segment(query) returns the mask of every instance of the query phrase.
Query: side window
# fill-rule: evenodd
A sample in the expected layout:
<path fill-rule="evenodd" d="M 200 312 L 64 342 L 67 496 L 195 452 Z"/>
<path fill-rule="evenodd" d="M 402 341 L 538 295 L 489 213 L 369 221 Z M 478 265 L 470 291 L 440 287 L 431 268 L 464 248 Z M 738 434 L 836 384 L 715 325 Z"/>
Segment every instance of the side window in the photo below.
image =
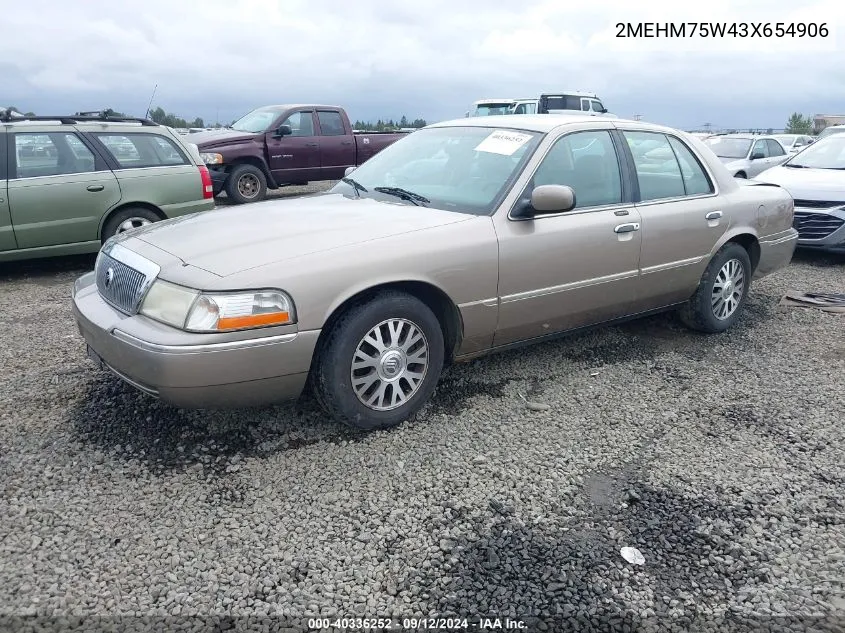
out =
<path fill-rule="evenodd" d="M 767 145 L 765 140 L 759 140 L 754 143 L 753 149 L 751 153 L 751 158 L 754 158 L 755 156 L 760 157 L 760 155 L 764 158 L 769 156 Z"/>
<path fill-rule="evenodd" d="M 529 104 L 525 104 L 526 109 L 526 113 L 531 114 L 536 114 L 537 108 L 537 104 L 535 103 L 531 103 Z"/>
<path fill-rule="evenodd" d="M 26 178 L 95 172 L 95 156 L 74 133 L 15 133 L 14 171 L 17 178 Z"/>
<path fill-rule="evenodd" d="M 286 119 L 283 123 L 289 125 L 292 131 L 292 136 L 297 137 L 306 137 L 315 136 L 314 132 L 313 117 L 311 111 L 301 111 L 293 114 Z"/>
<path fill-rule="evenodd" d="M 766 142 L 768 146 L 768 150 L 769 156 L 781 156 L 786 153 L 781 145 L 775 140 L 771 139 L 767 139 Z"/>
<path fill-rule="evenodd" d="M 576 208 L 580 208 L 622 203 L 621 177 L 617 157 L 609 132 L 605 131 L 587 131 L 569 134 L 556 141 L 537 169 L 532 180 L 533 186 L 551 184 L 568 185 L 574 189 L 576 201 Z"/>
<path fill-rule="evenodd" d="M 582 99 L 581 102 L 581 110 L 584 111 L 589 111 L 590 109 L 590 101 L 586 99 Z"/>
<path fill-rule="evenodd" d="M 344 135 L 345 131 L 342 119 L 340 113 L 335 111 L 318 111 L 318 118 L 322 136 L 337 136 Z"/>
<path fill-rule="evenodd" d="M 169 139 L 161 135 L 144 133 L 116 134 L 107 134 L 99 133 L 95 135 L 122 169 L 185 165 L 190 164 L 182 151 Z"/>
<path fill-rule="evenodd" d="M 624 132 L 633 156 L 640 190 L 641 201 L 656 200 L 684 196 L 686 191 L 679 163 L 666 135 L 652 132 Z"/>
<path fill-rule="evenodd" d="M 676 138 L 669 136 L 669 141 L 677 159 L 681 169 L 686 195 L 701 195 L 713 193 L 714 189 L 712 183 L 703 168 L 701 164 L 690 149 L 682 142 Z"/>
<path fill-rule="evenodd" d="M 601 113 L 604 109 L 600 101 L 596 100 L 591 100 L 592 110 L 595 112 Z"/>

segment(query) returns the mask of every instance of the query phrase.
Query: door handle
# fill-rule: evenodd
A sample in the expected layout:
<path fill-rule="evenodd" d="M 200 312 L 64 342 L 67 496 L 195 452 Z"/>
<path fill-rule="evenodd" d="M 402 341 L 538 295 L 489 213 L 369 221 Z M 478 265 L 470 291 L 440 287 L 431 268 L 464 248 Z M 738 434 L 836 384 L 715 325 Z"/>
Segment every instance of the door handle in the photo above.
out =
<path fill-rule="evenodd" d="M 89 185 L 87 188 L 88 191 L 93 192 L 98 192 L 104 190 L 104 185 Z"/>
<path fill-rule="evenodd" d="M 352 141 L 342 141 L 341 144 L 344 145 L 351 145 L 352 143 Z"/>
<path fill-rule="evenodd" d="M 625 224 L 621 224 L 615 227 L 614 232 L 618 234 L 631 232 L 638 231 L 640 227 L 639 223 L 627 223 Z"/>
<path fill-rule="evenodd" d="M 305 145 L 308 147 L 317 147 L 318 145 L 318 143 L 314 142 L 312 143 L 306 143 Z"/>
<path fill-rule="evenodd" d="M 714 211 L 706 214 L 705 218 L 709 221 L 714 220 L 720 219 L 722 216 L 722 212 L 720 211 Z"/>

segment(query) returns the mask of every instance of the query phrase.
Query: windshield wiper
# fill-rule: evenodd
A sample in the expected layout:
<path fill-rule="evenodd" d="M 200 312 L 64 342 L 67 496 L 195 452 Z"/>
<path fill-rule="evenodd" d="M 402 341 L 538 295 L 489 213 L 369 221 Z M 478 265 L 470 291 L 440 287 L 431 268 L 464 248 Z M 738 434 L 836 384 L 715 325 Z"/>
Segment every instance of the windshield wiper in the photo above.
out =
<path fill-rule="evenodd" d="M 409 201 L 418 206 L 422 203 L 429 204 L 430 200 L 423 196 L 399 187 L 375 187 L 374 190 L 378 192 L 396 196 L 404 200 Z"/>
<path fill-rule="evenodd" d="M 784 164 L 785 167 L 794 168 L 806 168 L 806 166 L 802 164 L 792 163 L 788 163 Z"/>
<path fill-rule="evenodd" d="M 342 177 L 341 181 L 350 185 L 354 188 L 357 197 L 360 197 L 360 193 L 363 192 L 365 193 L 369 191 L 355 180 L 350 177 Z"/>

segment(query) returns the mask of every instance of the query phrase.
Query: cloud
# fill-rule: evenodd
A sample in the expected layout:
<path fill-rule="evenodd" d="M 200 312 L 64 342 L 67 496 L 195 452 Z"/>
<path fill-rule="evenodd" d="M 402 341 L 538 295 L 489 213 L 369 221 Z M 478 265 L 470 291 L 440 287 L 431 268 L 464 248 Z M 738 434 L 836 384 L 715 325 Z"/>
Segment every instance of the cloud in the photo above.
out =
<path fill-rule="evenodd" d="M 790 113 L 842 109 L 845 98 L 845 73 L 838 25 L 845 16 L 845 5 L 829 0 L 800 5 L 783 0 L 636 5 L 622 0 L 597 0 L 574 7 L 558 1 L 530 0 L 521 3 L 503 0 L 388 4 L 375 0 L 306 2 L 302 0 L 207 0 L 200 4 L 149 0 L 141 5 L 87 0 L 84 11 L 72 2 L 34 0 L 3 11 L 4 36 L 0 38 L 4 99 L 25 109 L 63 111 L 109 107 L 142 113 L 157 83 L 155 104 L 189 117 L 227 121 L 258 105 L 299 101 L 336 103 L 347 106 L 355 118 L 422 116 L 430 120 L 460 117 L 472 100 L 489 95 L 531 96 L 545 90 L 576 89 L 597 91 L 612 110 L 626 117 L 640 112 L 647 119 L 679 126 L 696 125 L 705 120 L 728 126 L 781 126 Z M 617 22 L 727 22 L 810 23 L 827 25 L 828 38 L 616 38 Z"/>

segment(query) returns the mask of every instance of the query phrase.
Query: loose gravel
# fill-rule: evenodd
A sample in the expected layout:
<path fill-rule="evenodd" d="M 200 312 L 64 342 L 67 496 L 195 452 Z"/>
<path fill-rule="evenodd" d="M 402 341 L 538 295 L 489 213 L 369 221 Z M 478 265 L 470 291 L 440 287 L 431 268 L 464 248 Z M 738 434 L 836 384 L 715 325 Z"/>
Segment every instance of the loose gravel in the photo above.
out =
<path fill-rule="evenodd" d="M 0 611 L 8 628 L 24 626 L 8 616 L 112 615 L 349 616 L 485 615 L 523 619 L 531 630 L 842 630 L 845 625 L 845 425 L 845 316 L 777 305 L 786 290 L 845 292 L 845 258 L 800 252 L 790 268 L 754 284 L 742 321 L 729 334 L 709 336 L 690 333 L 668 314 L 479 360 L 449 370 L 424 416 L 390 431 L 362 435 L 327 420 L 311 401 L 259 410 L 201 412 L 172 410 L 90 365 L 70 313 L 69 296 L 72 280 L 93 266 L 92 256 L 0 265 Z M 638 548 L 646 563 L 632 566 L 619 553 L 626 546 Z"/>

